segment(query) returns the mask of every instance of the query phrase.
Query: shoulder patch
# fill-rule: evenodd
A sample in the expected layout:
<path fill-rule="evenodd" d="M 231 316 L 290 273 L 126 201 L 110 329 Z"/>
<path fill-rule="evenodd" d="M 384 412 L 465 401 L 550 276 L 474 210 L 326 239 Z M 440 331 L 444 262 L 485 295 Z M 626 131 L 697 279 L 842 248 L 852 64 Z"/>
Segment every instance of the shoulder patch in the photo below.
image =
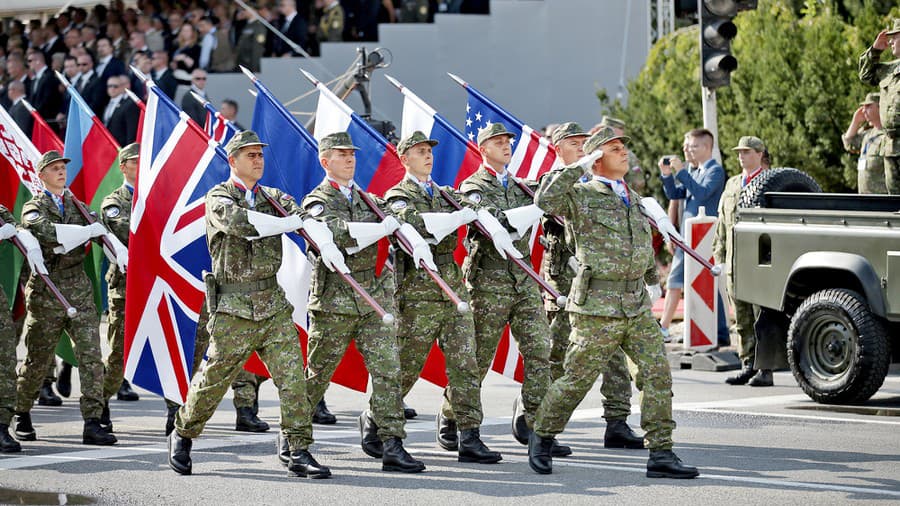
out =
<path fill-rule="evenodd" d="M 29 222 L 33 222 L 37 221 L 40 217 L 41 215 L 39 211 L 34 210 L 34 211 L 27 212 L 24 216 L 24 219 Z"/>
<path fill-rule="evenodd" d="M 218 197 L 218 200 L 220 204 L 227 205 L 232 205 L 235 203 L 233 199 L 226 197 Z"/>
<path fill-rule="evenodd" d="M 402 199 L 397 199 L 392 202 L 390 207 L 394 211 L 398 212 L 406 208 L 408 204 L 407 204 L 406 200 Z"/>
<path fill-rule="evenodd" d="M 471 201 L 477 204 L 478 204 L 482 201 L 483 197 L 480 191 L 472 191 L 465 195 Z"/>
<path fill-rule="evenodd" d="M 103 210 L 106 217 L 111 218 L 115 218 L 119 216 L 121 212 L 120 208 L 116 205 L 112 205 L 107 207 Z"/>
<path fill-rule="evenodd" d="M 281 199 L 287 201 L 294 201 L 294 197 L 289 194 L 285 193 L 281 195 Z"/>
<path fill-rule="evenodd" d="M 314 217 L 318 217 L 320 215 L 324 212 L 324 207 L 321 203 L 317 203 L 313 205 L 308 209 L 309 214 Z"/>

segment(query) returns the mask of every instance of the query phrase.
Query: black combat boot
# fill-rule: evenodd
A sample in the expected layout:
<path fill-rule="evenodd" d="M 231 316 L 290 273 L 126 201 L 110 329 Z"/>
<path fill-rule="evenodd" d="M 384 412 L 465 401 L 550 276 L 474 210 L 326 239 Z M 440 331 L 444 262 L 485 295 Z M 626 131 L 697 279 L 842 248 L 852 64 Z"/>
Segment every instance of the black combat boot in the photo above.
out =
<path fill-rule="evenodd" d="M 400 439 L 396 437 L 392 437 L 383 442 L 382 471 L 410 473 L 417 473 L 425 470 L 425 465 L 420 461 L 413 458 L 404 448 Z"/>
<path fill-rule="evenodd" d="M 16 412 L 14 420 L 14 437 L 20 441 L 36 441 L 36 433 L 31 421 L 30 412 Z"/>
<path fill-rule="evenodd" d="M 415 419 L 418 415 L 416 409 L 409 407 L 404 401 L 403 406 L 404 418 L 408 420 L 411 419 Z"/>
<path fill-rule="evenodd" d="M 53 390 L 52 385 L 52 381 L 48 380 L 45 380 L 41 387 L 38 400 L 38 404 L 42 406 L 62 406 L 62 400 Z"/>
<path fill-rule="evenodd" d="M 743 363 L 743 367 L 737 374 L 726 379 L 725 382 L 731 385 L 744 385 L 758 372 L 753 368 L 752 361 L 746 361 Z"/>
<path fill-rule="evenodd" d="M 324 399 L 324 398 L 316 404 L 312 418 L 313 423 L 325 425 L 331 425 L 336 423 L 336 417 L 328 409 Z"/>
<path fill-rule="evenodd" d="M 113 425 L 111 421 L 110 411 L 108 401 L 104 405 L 99 421 L 100 425 L 105 431 L 109 433 L 113 433 Z"/>
<path fill-rule="evenodd" d="M 117 400 L 124 401 L 139 401 L 139 395 L 133 391 L 130 384 L 127 380 L 123 380 L 117 393 Z"/>
<path fill-rule="evenodd" d="M 368 410 L 359 415 L 358 422 L 361 440 L 361 446 L 364 452 L 371 457 L 376 458 L 382 458 L 383 454 L 383 445 L 377 433 L 378 427 Z"/>
<path fill-rule="evenodd" d="M 700 474 L 696 467 L 684 465 L 680 459 L 676 456 L 672 450 L 651 450 L 647 466 L 646 476 L 649 478 L 665 478 L 688 479 L 697 477 Z"/>
<path fill-rule="evenodd" d="M 529 457 L 529 465 L 533 471 L 539 474 L 552 474 L 552 457 L 551 453 L 555 438 L 551 437 L 542 437 L 532 432 L 529 439 L 528 451 Z"/>
<path fill-rule="evenodd" d="M 527 424 L 524 412 L 524 407 L 521 400 L 521 395 L 514 400 L 512 419 L 511 422 L 511 432 L 515 439 L 522 445 L 529 445 L 529 438 L 531 431 Z"/>
<path fill-rule="evenodd" d="M 190 457 L 190 453 L 192 445 L 192 439 L 180 436 L 177 431 L 173 431 L 168 437 L 168 462 L 171 468 L 177 473 L 183 475 L 190 475 L 192 472 L 192 462 Z"/>
<path fill-rule="evenodd" d="M 457 451 L 458 445 L 457 425 L 455 420 L 444 417 L 442 412 L 439 412 L 436 418 L 437 430 L 436 440 L 440 447 L 448 451 Z"/>
<path fill-rule="evenodd" d="M 61 396 L 67 398 L 71 395 L 71 391 L 72 385 L 71 386 L 72 365 L 63 361 L 57 379 L 56 388 Z"/>
<path fill-rule="evenodd" d="M 313 479 L 319 479 L 328 478 L 332 475 L 330 469 L 326 466 L 320 465 L 306 449 L 290 451 L 289 457 L 290 461 L 288 465 L 289 472 L 299 477 L 307 477 Z"/>
<path fill-rule="evenodd" d="M 276 439 L 276 454 L 279 461 L 282 465 L 287 466 L 290 464 L 290 453 L 289 442 L 287 438 L 279 431 L 278 435 Z"/>
<path fill-rule="evenodd" d="M 607 420 L 607 424 L 604 439 L 604 448 L 644 449 L 644 442 L 642 437 L 637 436 L 629 426 L 625 420 Z"/>
<path fill-rule="evenodd" d="M 750 380 L 748 384 L 752 387 L 769 387 L 774 385 L 773 378 L 773 374 L 771 369 L 760 369 Z"/>
<path fill-rule="evenodd" d="M 464 429 L 460 431 L 458 450 L 458 462 L 490 464 L 496 463 L 502 460 L 502 455 L 498 452 L 490 450 L 483 442 L 480 437 L 480 429 L 475 428 L 471 429 Z"/>
<path fill-rule="evenodd" d="M 21 451 L 21 446 L 9 433 L 9 426 L 5 424 L 0 424 L 0 452 L 5 453 L 15 453 Z"/>
<path fill-rule="evenodd" d="M 571 455 L 572 451 L 570 447 L 565 445 L 561 445 L 558 441 L 554 439 L 554 443 L 551 449 L 551 455 L 554 457 L 565 457 Z"/>
<path fill-rule="evenodd" d="M 99 419 L 95 418 L 85 419 L 83 433 L 83 444 L 90 445 L 100 445 L 102 446 L 113 445 L 117 443 L 117 438 L 105 430 L 101 427 Z"/>
<path fill-rule="evenodd" d="M 257 415 L 254 414 L 251 407 L 240 407 L 236 411 L 235 431 L 252 432 L 265 432 L 269 430 L 269 424 L 259 419 Z"/>
<path fill-rule="evenodd" d="M 165 433 L 167 437 L 173 432 L 175 424 L 175 420 L 177 412 L 180 406 L 168 406 L 167 409 L 167 418 L 165 428 Z"/>

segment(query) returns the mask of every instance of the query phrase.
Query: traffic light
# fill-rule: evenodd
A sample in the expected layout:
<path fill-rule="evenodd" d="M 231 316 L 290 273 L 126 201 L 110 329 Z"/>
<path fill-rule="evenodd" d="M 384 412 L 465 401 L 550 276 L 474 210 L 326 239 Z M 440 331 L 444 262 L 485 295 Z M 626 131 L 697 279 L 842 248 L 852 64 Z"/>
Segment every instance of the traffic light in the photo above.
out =
<path fill-rule="evenodd" d="M 731 0 L 703 0 L 699 6 L 700 28 L 701 71 L 702 85 L 707 88 L 713 89 L 730 84 L 730 75 L 738 66 L 737 60 L 730 52 L 731 40 L 737 35 L 737 29 L 732 20 L 738 12 L 738 2 Z"/>

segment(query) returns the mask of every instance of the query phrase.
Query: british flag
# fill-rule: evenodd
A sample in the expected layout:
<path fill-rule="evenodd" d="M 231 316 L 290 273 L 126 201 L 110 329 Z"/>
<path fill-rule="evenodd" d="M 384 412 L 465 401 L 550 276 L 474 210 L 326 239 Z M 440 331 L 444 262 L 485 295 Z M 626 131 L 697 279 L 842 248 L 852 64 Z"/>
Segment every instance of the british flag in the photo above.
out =
<path fill-rule="evenodd" d="M 126 294 L 125 349 L 127 379 L 136 384 L 175 402 L 184 402 L 190 381 L 197 320 L 205 295 L 201 271 L 210 269 L 211 262 L 205 238 L 204 195 L 216 184 L 228 178 L 229 170 L 224 152 L 157 87 L 148 80 L 148 95 L 141 138 L 140 166 L 134 197 L 129 245 L 130 264 Z"/>
<path fill-rule="evenodd" d="M 205 130 L 208 136 L 222 146 L 226 145 L 231 138 L 240 130 L 234 123 L 227 119 L 208 102 L 204 100 L 203 104 L 207 112 L 205 123 Z"/>

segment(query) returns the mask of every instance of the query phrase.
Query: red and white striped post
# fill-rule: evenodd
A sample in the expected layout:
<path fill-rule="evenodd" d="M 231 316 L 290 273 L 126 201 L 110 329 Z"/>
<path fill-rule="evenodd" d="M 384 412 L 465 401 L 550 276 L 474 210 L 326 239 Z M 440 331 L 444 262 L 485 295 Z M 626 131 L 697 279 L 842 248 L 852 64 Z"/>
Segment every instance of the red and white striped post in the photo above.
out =
<path fill-rule="evenodd" d="M 684 349 L 702 352 L 717 346 L 717 311 L 722 310 L 718 306 L 718 278 L 713 275 L 691 256 L 685 255 L 684 277 L 685 319 Z M 717 218 L 706 215 L 704 207 L 700 207 L 698 215 L 685 221 L 685 238 L 687 243 L 705 258 L 713 262 L 713 243 Z"/>

